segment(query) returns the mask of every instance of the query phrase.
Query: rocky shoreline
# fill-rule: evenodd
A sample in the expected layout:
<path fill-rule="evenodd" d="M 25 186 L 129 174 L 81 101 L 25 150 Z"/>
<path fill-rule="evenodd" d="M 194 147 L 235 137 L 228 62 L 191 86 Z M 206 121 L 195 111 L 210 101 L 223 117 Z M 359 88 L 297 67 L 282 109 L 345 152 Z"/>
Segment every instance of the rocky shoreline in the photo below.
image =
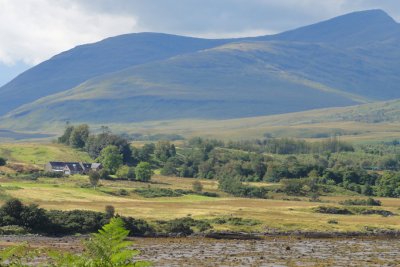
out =
<path fill-rule="evenodd" d="M 154 236 L 144 237 L 132 237 L 136 238 L 205 238 L 223 240 L 259 240 L 267 238 L 305 238 L 314 239 L 349 238 L 387 238 L 400 239 L 400 230 L 375 229 L 370 231 L 353 231 L 349 232 L 329 231 L 325 232 L 317 231 L 303 231 L 299 230 L 295 231 L 279 231 L 257 232 L 251 232 L 219 231 L 214 231 L 197 233 L 187 236 L 178 233 L 176 234 L 159 234 Z M 88 237 L 88 235 L 68 236 L 46 236 L 35 234 L 24 234 L 20 235 L 0 235 L 0 240 L 24 239 L 31 240 L 38 238 L 51 238 L 58 239 L 56 238 L 65 239 L 83 239 Z"/>

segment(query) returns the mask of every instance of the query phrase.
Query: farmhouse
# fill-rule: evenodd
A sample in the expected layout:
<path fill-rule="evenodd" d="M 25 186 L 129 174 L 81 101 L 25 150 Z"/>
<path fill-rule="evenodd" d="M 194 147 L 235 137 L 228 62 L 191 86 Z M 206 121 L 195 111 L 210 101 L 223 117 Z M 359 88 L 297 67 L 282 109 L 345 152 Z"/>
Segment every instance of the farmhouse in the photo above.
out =
<path fill-rule="evenodd" d="M 100 163 L 93 163 L 73 162 L 50 162 L 46 164 L 44 168 L 46 172 L 51 172 L 62 173 L 66 175 L 82 174 L 86 174 L 90 171 L 99 171 L 102 167 Z"/>

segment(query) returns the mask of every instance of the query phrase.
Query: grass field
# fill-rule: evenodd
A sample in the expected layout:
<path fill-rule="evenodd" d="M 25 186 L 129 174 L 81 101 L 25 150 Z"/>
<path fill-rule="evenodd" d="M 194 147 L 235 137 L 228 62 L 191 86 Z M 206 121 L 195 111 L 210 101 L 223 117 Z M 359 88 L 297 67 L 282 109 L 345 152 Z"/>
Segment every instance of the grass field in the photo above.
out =
<path fill-rule="evenodd" d="M 296 198 L 276 193 L 271 194 L 271 199 L 254 199 L 236 198 L 218 190 L 218 182 L 214 180 L 201 180 L 205 191 L 217 193 L 219 197 L 208 197 L 197 195 L 187 195 L 176 197 L 144 198 L 136 193 L 135 189 L 142 188 L 162 188 L 190 190 L 195 179 L 171 177 L 155 175 L 150 183 L 146 183 L 117 180 L 104 180 L 96 190 L 87 186 L 89 182 L 87 176 L 72 176 L 68 178 L 40 178 L 35 181 L 23 180 L 17 177 L 9 178 L 0 174 L 0 203 L 9 197 L 17 197 L 28 203 L 36 203 L 47 209 L 60 209 L 64 210 L 81 209 L 103 211 L 106 205 L 113 205 L 119 214 L 150 220 L 170 219 L 188 216 L 205 219 L 229 216 L 239 217 L 257 220 L 262 223 L 255 226 L 241 226 L 215 225 L 216 229 L 225 229 L 251 231 L 263 231 L 267 229 L 290 230 L 347 231 L 362 231 L 368 228 L 400 229 L 400 221 L 398 216 L 384 217 L 377 215 L 334 215 L 315 213 L 312 208 L 322 205 L 337 205 L 342 200 L 359 197 L 356 193 L 344 190 L 320 198 L 322 202 L 310 202 L 307 197 Z M 13 163 L 41 166 L 45 163 L 52 160 L 75 161 L 91 161 L 86 153 L 77 151 L 68 147 L 56 144 L 10 143 L 2 143 L 0 147 L 0 157 L 4 157 Z M 400 214 L 400 199 L 379 198 L 383 204 L 381 208 L 392 212 L 396 214 Z M 253 186 L 277 187 L 277 184 L 262 183 L 252 183 Z M 5 167 L 0 167 L 0 173 L 6 173 L 10 170 Z M 124 196 L 119 193 L 123 189 L 129 192 L 128 196 Z M 329 220 L 336 220 L 338 224 L 329 224 Z"/>
<path fill-rule="evenodd" d="M 311 140 L 319 140 L 324 137 L 339 136 L 343 140 L 360 143 L 382 141 L 387 141 L 399 138 L 400 134 L 400 116 L 399 111 L 400 101 L 391 101 L 387 102 L 380 102 L 357 106 L 311 110 L 302 112 L 274 115 L 222 120 L 200 119 L 184 119 L 157 121 L 149 121 L 133 123 L 108 123 L 107 125 L 117 133 L 153 135 L 158 134 L 178 134 L 187 138 L 198 136 L 228 140 L 233 140 L 263 138 L 266 133 L 276 137 L 282 137 L 301 138 Z M 64 124 L 53 123 L 48 127 L 41 130 L 55 136 L 60 135 L 64 128 Z M 9 140 L 19 140 L 20 135 L 12 136 L 12 132 L 7 132 Z M 93 123 L 91 127 L 96 130 L 100 128 L 104 123 L 97 124 Z M 49 141 L 51 137 L 42 139 Z"/>
<path fill-rule="evenodd" d="M 217 181 L 207 180 L 201 180 L 205 191 L 218 192 L 221 196 L 216 198 L 194 195 L 187 195 L 179 197 L 145 198 L 141 197 L 135 193 L 133 189 L 140 188 L 155 187 L 177 189 L 190 189 L 194 179 L 157 176 L 153 177 L 152 184 L 126 181 L 102 181 L 100 188 L 81 188 L 88 181 L 87 177 L 80 176 L 58 179 L 41 178 L 37 181 L 20 181 L 13 179 L 0 178 L 0 184 L 8 196 L 17 197 L 28 203 L 38 203 L 42 208 L 67 210 L 76 209 L 83 209 L 103 211 L 106 205 L 113 205 L 116 209 L 117 213 L 150 220 L 170 219 L 188 216 L 196 218 L 209 219 L 228 216 L 239 217 L 258 220 L 261 224 L 254 226 L 238 226 L 216 225 L 215 229 L 224 230 L 263 231 L 268 229 L 289 230 L 343 231 L 363 231 L 367 228 L 400 229 L 400 221 L 397 216 L 385 217 L 374 215 L 333 215 L 314 213 L 311 208 L 321 205 L 337 205 L 339 201 L 350 198 L 349 196 L 326 196 L 321 198 L 323 203 L 310 202 L 307 197 L 294 201 L 283 200 L 281 196 L 275 194 L 274 199 L 253 199 L 235 198 L 218 191 Z M 400 199 L 379 198 L 383 204 L 381 208 L 396 213 L 400 213 Z M 121 196 L 115 195 L 121 188 L 130 192 L 128 196 Z M 338 224 L 329 224 L 328 220 L 336 220 Z"/>
<path fill-rule="evenodd" d="M 91 160 L 87 153 L 78 151 L 66 146 L 57 144 L 24 143 L 0 143 L 0 157 L 6 158 L 10 162 L 15 162 L 29 164 L 39 165 L 41 166 L 46 163 L 50 161 L 77 161 L 90 162 Z"/>

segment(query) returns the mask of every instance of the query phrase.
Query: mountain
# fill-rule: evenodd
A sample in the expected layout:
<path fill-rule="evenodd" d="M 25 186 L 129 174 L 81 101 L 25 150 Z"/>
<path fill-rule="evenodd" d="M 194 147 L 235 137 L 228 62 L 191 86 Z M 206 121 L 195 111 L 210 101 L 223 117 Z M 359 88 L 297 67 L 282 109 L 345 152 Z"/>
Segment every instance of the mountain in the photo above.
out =
<path fill-rule="evenodd" d="M 111 38 L 95 44 L 81 46 L 61 54 L 33 68 L 0 89 L 0 113 L 6 113 L 0 121 L 1 125 L 15 129 L 26 129 L 33 130 L 66 121 L 94 123 L 122 123 L 193 118 L 202 119 L 227 119 L 294 112 L 320 108 L 347 106 L 362 103 L 400 98 L 400 50 L 397 45 L 400 40 L 400 25 L 380 9 L 348 14 L 323 22 L 275 35 L 250 38 L 219 40 L 211 40 L 150 33 L 128 35 Z"/>
<path fill-rule="evenodd" d="M 22 62 L 18 62 L 10 65 L 9 64 L 5 64 L 0 62 L 0 86 L 4 85 L 10 81 L 14 78 L 19 74 L 28 69 L 29 69 L 30 66 Z"/>
<path fill-rule="evenodd" d="M 400 27 L 398 23 L 386 13 L 382 10 L 369 10 L 363 11 L 355 12 L 337 17 L 326 21 L 285 32 L 272 36 L 266 36 L 260 39 L 269 40 L 292 41 L 312 43 L 324 43 L 341 47 L 358 47 L 376 43 L 377 42 L 398 41 L 400 36 Z"/>
<path fill-rule="evenodd" d="M 74 87 L 87 80 L 96 76 L 121 70 L 125 68 L 153 61 L 161 60 L 181 54 L 188 53 L 217 46 L 232 40 L 211 40 L 165 34 L 153 33 L 139 33 L 137 34 L 128 34 L 106 39 L 97 43 L 82 45 L 57 55 L 46 61 L 26 71 L 4 86 L 0 88 L 0 115 L 5 113 L 23 104 L 29 103 L 42 97 L 57 93 Z"/>

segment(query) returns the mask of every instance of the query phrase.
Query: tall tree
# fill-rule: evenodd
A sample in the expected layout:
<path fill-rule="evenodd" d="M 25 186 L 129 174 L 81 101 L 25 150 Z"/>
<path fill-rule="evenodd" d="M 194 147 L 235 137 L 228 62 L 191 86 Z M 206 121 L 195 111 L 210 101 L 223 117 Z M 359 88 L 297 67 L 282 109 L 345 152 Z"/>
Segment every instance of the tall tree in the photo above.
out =
<path fill-rule="evenodd" d="M 75 127 L 73 129 L 70 136 L 69 143 L 72 147 L 78 148 L 82 148 L 85 147 L 87 141 L 89 136 L 89 127 L 87 124 L 83 124 Z"/>
<path fill-rule="evenodd" d="M 112 174 L 114 174 L 123 163 L 123 156 L 120 152 L 117 146 L 111 145 L 109 145 L 102 150 L 97 160 L 103 165 L 103 168 L 110 172 Z"/>
<path fill-rule="evenodd" d="M 152 172 L 151 165 L 147 162 L 141 162 L 136 166 L 135 171 L 135 175 L 137 180 L 145 182 L 150 181 L 152 174 L 153 176 L 153 170 Z"/>

